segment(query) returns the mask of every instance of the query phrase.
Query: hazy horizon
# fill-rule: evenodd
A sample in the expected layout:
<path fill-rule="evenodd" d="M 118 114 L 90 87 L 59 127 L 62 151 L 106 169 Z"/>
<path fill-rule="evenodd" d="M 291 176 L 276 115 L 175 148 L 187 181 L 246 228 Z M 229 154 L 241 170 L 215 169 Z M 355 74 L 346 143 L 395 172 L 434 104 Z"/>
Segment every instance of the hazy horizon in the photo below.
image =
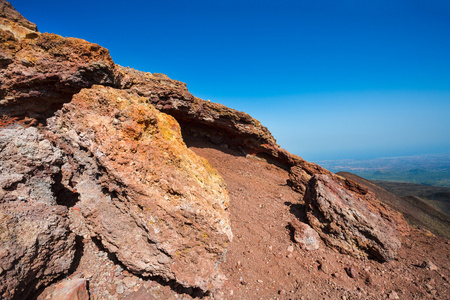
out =
<path fill-rule="evenodd" d="M 40 31 L 85 39 L 109 49 L 112 57 L 117 64 L 148 72 L 163 73 L 174 79 L 186 82 L 191 93 L 200 98 L 213 101 L 247 113 L 261 121 L 274 135 L 281 147 L 310 161 L 350 158 L 354 159 L 450 152 L 449 119 L 450 105 L 450 3 L 445 1 L 417 1 L 413 0 L 368 2 L 354 1 L 284 1 L 273 3 L 269 1 L 127 1 L 79 1 L 75 3 L 52 0 L 47 1 L 11 0 L 11 4 L 25 17 L 36 24 Z"/>

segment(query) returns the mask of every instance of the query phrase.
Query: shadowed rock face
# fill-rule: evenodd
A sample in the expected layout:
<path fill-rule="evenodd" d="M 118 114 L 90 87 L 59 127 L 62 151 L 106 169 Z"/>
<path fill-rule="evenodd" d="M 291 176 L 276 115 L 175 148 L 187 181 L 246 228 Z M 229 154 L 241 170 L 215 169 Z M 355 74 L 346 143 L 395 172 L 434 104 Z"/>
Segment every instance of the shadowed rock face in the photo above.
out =
<path fill-rule="evenodd" d="M 70 149 L 67 153 L 73 173 L 70 185 L 80 194 L 79 206 L 89 228 L 101 241 L 106 248 L 134 273 L 146 276 L 160 276 L 167 280 L 174 280 L 187 287 L 197 287 L 203 290 L 215 289 L 221 285 L 223 277 L 215 267 L 223 257 L 227 243 L 231 241 L 232 236 L 228 213 L 229 199 L 224 181 L 205 159 L 199 157 L 186 147 L 182 140 L 179 125 L 172 117 L 158 111 L 145 99 L 117 89 L 95 86 L 79 93 L 47 122 L 52 138 L 64 149 Z"/>
<path fill-rule="evenodd" d="M 382 261 L 388 261 L 394 258 L 400 246 L 397 227 L 400 231 L 407 227 L 403 218 L 398 214 L 389 211 L 385 205 L 377 201 L 370 193 L 365 195 L 353 193 L 346 189 L 340 184 L 326 175 L 315 175 L 310 181 L 304 197 L 307 208 L 307 217 L 310 224 L 319 234 L 326 244 L 335 248 L 342 252 L 358 257 L 366 257 Z"/>
<path fill-rule="evenodd" d="M 159 110 L 173 116 L 181 124 L 184 134 L 190 136 L 199 136 L 207 139 L 216 144 L 224 144 L 241 149 L 249 153 L 257 153 L 261 152 L 271 154 L 277 146 L 275 140 L 266 127 L 262 126 L 260 122 L 247 114 L 227 107 L 220 104 L 202 100 L 189 93 L 185 83 L 170 79 L 165 75 L 156 73 L 152 74 L 118 66 L 116 69 L 117 87 L 137 94 L 146 98 Z M 265 148 L 260 147 L 265 144 Z"/>
<path fill-rule="evenodd" d="M 20 299 L 25 299 L 30 293 L 51 282 L 56 278 L 68 272 L 74 257 L 75 236 L 70 231 L 67 216 L 67 208 L 56 204 L 57 200 L 53 193 L 54 182 L 53 177 L 59 172 L 62 156 L 59 150 L 51 146 L 50 142 L 37 132 L 37 128 L 0 129 L 0 277 L 0 298 L 5 299 L 13 298 Z"/>

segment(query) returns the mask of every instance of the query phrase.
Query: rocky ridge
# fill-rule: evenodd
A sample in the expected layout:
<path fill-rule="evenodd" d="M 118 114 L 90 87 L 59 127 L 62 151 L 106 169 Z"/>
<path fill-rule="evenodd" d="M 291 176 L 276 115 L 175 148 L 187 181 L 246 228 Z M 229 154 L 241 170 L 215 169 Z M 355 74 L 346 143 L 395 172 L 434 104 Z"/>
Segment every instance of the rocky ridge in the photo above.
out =
<path fill-rule="evenodd" d="M 11 232 L 0 240 L 2 278 L 16 278 L 2 281 L 0 291 L 3 298 L 26 297 L 58 278 L 62 278 L 84 263 L 84 256 L 76 253 L 94 246 L 107 253 L 108 258 L 122 270 L 143 280 L 154 279 L 169 285 L 175 290 L 194 295 L 206 295 L 220 290 L 226 279 L 221 268 L 233 236 L 227 188 L 222 176 L 203 158 L 188 149 L 184 141 L 202 141 L 272 164 L 289 172 L 288 184 L 306 206 L 307 220 L 329 247 L 353 256 L 388 261 L 395 258 L 400 247 L 399 236 L 409 231 L 401 215 L 378 202 L 375 196 L 364 187 L 295 156 L 280 148 L 268 130 L 249 115 L 193 96 L 188 91 L 185 84 L 161 74 L 146 73 L 115 65 L 105 48 L 82 40 L 38 32 L 36 26 L 17 13 L 7 1 L 0 0 L 0 89 L 1 137 L 5 141 L 1 151 L 0 203 L 2 207 L 2 225 Z M 24 252 L 11 241 L 23 230 L 21 226 L 10 226 L 22 209 L 36 222 L 33 213 L 49 219 L 51 224 L 36 228 L 49 235 L 47 243 L 60 245 L 55 247 L 33 242 L 36 238 L 31 235 L 23 243 L 25 249 L 30 241 L 38 248 L 33 250 L 45 263 L 32 259 L 17 260 L 12 251 Z M 24 279 L 16 276 L 16 268 L 30 269 Z M 309 241 L 305 246 L 317 251 L 317 239 L 313 246 Z M 82 239 L 84 246 L 75 244 L 75 235 Z M 309 234 L 306 239 L 317 238 L 306 226 Z M 342 213 L 350 210 L 355 212 L 353 217 Z M 19 149 L 28 149 L 24 158 Z M 121 294 L 119 284 L 114 292 Z M 338 224 L 331 232 L 331 224 Z M 11 156 L 18 160 L 11 163 Z M 296 224 L 296 228 L 306 227 Z"/>

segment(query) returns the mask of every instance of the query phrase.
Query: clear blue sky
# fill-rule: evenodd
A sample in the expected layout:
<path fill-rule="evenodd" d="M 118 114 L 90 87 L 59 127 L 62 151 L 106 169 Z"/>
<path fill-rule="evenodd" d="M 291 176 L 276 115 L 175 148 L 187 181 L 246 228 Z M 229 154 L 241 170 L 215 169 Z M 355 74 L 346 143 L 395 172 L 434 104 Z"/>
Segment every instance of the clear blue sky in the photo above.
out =
<path fill-rule="evenodd" d="M 36 23 L 41 32 L 53 32 L 61 35 L 82 38 L 108 48 L 116 63 L 149 72 L 165 73 L 170 77 L 187 83 L 189 89 L 194 95 L 249 113 L 269 128 L 282 147 L 309 160 L 348 158 L 362 158 L 429 153 L 450 152 L 450 1 L 419 0 L 361 1 L 324 1 L 320 0 L 294 1 L 210 1 L 112 1 L 10 0 L 14 7 L 31 21 Z"/>

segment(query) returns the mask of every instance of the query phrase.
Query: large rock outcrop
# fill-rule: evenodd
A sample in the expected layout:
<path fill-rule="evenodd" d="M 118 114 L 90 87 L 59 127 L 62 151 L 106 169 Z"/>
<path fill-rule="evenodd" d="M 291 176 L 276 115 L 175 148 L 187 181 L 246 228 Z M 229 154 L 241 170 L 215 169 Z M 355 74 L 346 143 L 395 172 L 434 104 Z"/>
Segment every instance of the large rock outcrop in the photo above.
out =
<path fill-rule="evenodd" d="M 146 276 L 159 276 L 167 280 L 174 280 L 186 287 L 196 287 L 206 291 L 220 287 L 224 279 L 217 268 L 217 264 L 224 258 L 226 246 L 232 237 L 228 213 L 229 199 L 224 181 L 205 159 L 199 157 L 186 147 L 181 137 L 180 128 L 174 118 L 158 111 L 145 98 L 112 88 L 95 86 L 90 89 L 84 89 L 50 119 L 48 125 L 52 139 L 56 141 L 60 148 L 65 149 L 69 159 L 69 166 L 65 166 L 65 170 L 73 170 L 69 184 L 79 195 L 80 200 L 78 204 L 92 234 L 98 238 L 106 248 L 134 273 Z"/>
<path fill-rule="evenodd" d="M 310 224 L 319 234 L 326 244 L 337 249 L 342 252 L 358 257 L 366 257 L 383 262 L 395 258 L 397 251 L 400 247 L 398 233 L 408 226 L 401 215 L 390 210 L 387 206 L 380 202 L 370 193 L 362 195 L 350 191 L 327 175 L 315 175 L 310 181 L 304 197 L 307 208 L 307 217 Z"/>
<path fill-rule="evenodd" d="M 50 142 L 37 132 L 36 128 L 0 129 L 0 277 L 0 298 L 5 299 L 13 298 L 24 299 L 32 292 L 49 283 L 60 276 L 68 272 L 73 260 L 75 251 L 75 236 L 70 231 L 67 216 L 67 208 L 57 204 L 57 200 L 53 192 L 56 183 L 53 178 L 60 172 L 59 166 L 62 161 L 61 151 L 51 146 Z"/>
<path fill-rule="evenodd" d="M 170 79 L 166 75 L 146 73 L 115 65 L 106 49 L 79 39 L 38 32 L 36 26 L 17 13 L 7 1 L 0 0 L 0 144 L 0 207 L 0 274 L 1 278 L 0 291 L 3 298 L 24 297 L 31 291 L 47 284 L 67 271 L 73 259 L 74 235 L 68 228 L 67 208 L 76 205 L 91 236 L 96 239 L 132 273 L 144 276 L 157 276 L 167 281 L 207 291 L 219 288 L 225 280 L 217 265 L 225 259 L 227 245 L 232 238 L 228 208 L 229 201 L 225 183 L 216 170 L 186 147 L 182 139 L 205 140 L 217 144 L 225 144 L 246 154 L 259 156 L 290 171 L 290 186 L 306 197 L 309 222 L 327 244 L 352 255 L 373 257 L 380 260 L 390 260 L 399 246 L 394 229 L 402 222 L 388 222 L 392 215 L 386 207 L 379 206 L 366 189 L 280 148 L 268 130 L 250 115 L 193 96 L 182 82 Z M 23 124 L 38 127 L 24 129 Z"/>
<path fill-rule="evenodd" d="M 0 112 L 3 118 L 10 117 L 20 117 L 32 122 L 36 120 L 43 122 L 65 103 L 70 101 L 72 95 L 78 92 L 83 88 L 97 84 L 112 85 L 114 81 L 114 71 L 115 65 L 111 58 L 107 49 L 80 39 L 72 38 L 64 38 L 55 34 L 39 33 L 36 27 L 21 16 L 11 12 L 12 7 L 8 2 L 1 0 L 0 5 Z"/>

